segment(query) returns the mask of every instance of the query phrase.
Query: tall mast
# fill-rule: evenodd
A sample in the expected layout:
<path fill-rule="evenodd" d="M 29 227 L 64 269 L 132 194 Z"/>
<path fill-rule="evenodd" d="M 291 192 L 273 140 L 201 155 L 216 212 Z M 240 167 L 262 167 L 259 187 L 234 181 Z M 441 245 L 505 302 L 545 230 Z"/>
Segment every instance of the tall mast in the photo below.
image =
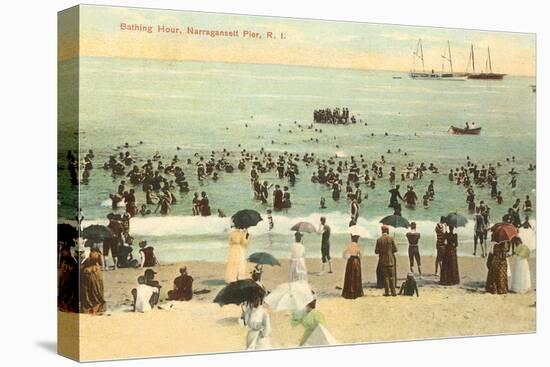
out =
<path fill-rule="evenodd" d="M 473 73 L 475 73 L 475 64 L 474 53 L 473 44 L 471 44 L 471 53 L 472 69 Z"/>
<path fill-rule="evenodd" d="M 423 53 L 423 49 L 421 39 L 419 39 L 420 50 L 421 54 L 422 67 L 422 71 L 425 72 L 424 59 Z"/>
<path fill-rule="evenodd" d="M 489 69 L 490 73 L 492 73 L 492 69 L 491 58 L 490 53 L 490 49 L 488 46 L 488 59 Z"/>
<path fill-rule="evenodd" d="M 453 72 L 452 57 L 451 52 L 450 43 L 448 40 L 448 46 L 449 56 L 449 60 L 451 72 L 452 74 Z"/>

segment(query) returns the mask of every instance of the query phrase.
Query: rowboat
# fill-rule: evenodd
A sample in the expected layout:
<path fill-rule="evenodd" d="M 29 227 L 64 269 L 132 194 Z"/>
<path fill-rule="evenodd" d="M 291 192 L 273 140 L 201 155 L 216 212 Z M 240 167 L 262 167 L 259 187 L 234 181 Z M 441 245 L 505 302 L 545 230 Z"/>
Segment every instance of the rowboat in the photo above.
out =
<path fill-rule="evenodd" d="M 449 131 L 454 135 L 480 135 L 481 129 L 481 127 L 477 128 L 471 128 L 467 129 L 459 128 L 452 126 L 450 126 Z"/>

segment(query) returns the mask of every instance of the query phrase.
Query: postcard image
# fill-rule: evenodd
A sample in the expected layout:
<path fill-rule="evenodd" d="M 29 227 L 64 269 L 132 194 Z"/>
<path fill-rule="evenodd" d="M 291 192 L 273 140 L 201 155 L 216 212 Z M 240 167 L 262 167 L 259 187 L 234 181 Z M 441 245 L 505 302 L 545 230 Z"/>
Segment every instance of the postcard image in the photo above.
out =
<path fill-rule="evenodd" d="M 81 5 L 59 12 L 58 73 L 58 353 L 82 361 L 291 348 L 536 332 L 536 34 L 117 7 Z"/>

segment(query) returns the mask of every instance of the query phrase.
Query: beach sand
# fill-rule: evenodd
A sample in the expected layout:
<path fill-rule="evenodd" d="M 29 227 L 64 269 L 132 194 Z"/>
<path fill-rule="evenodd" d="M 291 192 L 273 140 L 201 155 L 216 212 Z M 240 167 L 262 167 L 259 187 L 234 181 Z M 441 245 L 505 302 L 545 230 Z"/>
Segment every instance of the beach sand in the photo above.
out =
<path fill-rule="evenodd" d="M 326 317 L 328 329 L 340 343 L 355 343 L 436 338 L 460 336 L 536 332 L 536 290 L 524 294 L 491 295 L 484 291 L 486 273 L 485 258 L 460 257 L 461 285 L 449 287 L 439 286 L 434 275 L 434 257 L 423 256 L 424 280 L 418 280 L 420 297 L 382 297 L 383 291 L 375 288 L 375 270 L 377 258 L 368 255 L 362 259 L 363 277 L 365 296 L 356 300 L 343 299 L 338 288 L 343 285 L 344 260 L 333 259 L 334 274 L 318 275 L 320 259 L 308 259 L 309 282 L 318 295 L 317 307 Z M 101 316 L 59 314 L 59 329 L 72 328 L 71 323 L 76 318 L 80 319 L 79 333 L 80 337 L 80 361 L 236 351 L 243 351 L 247 330 L 239 325 L 240 307 L 232 305 L 222 307 L 211 302 L 223 285 L 224 263 L 188 262 L 161 265 L 155 268 L 157 278 L 162 284 L 160 307 L 144 314 L 130 312 L 131 302 L 130 290 L 135 286 L 137 277 L 143 273 L 143 269 L 121 269 L 104 273 L 105 297 L 109 303 L 107 313 Z M 271 312 L 273 348 L 292 348 L 298 345 L 303 331 L 301 327 L 290 327 L 290 312 Z M 209 289 L 210 293 L 195 296 L 191 302 L 165 302 L 166 293 L 171 287 L 181 265 L 187 266 L 190 275 L 194 276 L 194 290 Z M 268 290 L 287 280 L 287 264 L 284 260 L 281 267 L 264 267 L 263 282 Z M 408 270 L 408 258 L 401 255 L 398 259 L 398 286 L 403 281 Z M 530 259 L 533 289 L 536 281 L 536 259 Z"/>

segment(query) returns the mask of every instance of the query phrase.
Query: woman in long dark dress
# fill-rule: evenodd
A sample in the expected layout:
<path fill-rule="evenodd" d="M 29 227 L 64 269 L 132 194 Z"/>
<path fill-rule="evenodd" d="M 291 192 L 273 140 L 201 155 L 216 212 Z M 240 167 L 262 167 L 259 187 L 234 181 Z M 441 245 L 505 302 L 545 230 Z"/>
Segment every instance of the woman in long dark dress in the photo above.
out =
<path fill-rule="evenodd" d="M 499 243 L 495 243 L 493 249 L 492 253 L 489 254 L 487 261 L 488 271 L 486 285 L 486 291 L 493 294 L 508 294 L 508 279 L 507 272 L 508 274 L 507 254 L 509 250 L 509 241 Z"/>
<path fill-rule="evenodd" d="M 92 248 L 88 258 L 82 263 L 81 267 L 80 300 L 81 312 L 84 313 L 96 314 L 104 312 L 106 309 L 106 303 L 104 297 L 104 288 L 101 268 L 103 267 L 102 255 L 98 248 Z"/>
<path fill-rule="evenodd" d="M 449 224 L 448 229 L 449 232 L 445 234 L 445 247 L 441 266 L 440 277 L 440 285 L 455 285 L 460 283 L 460 278 L 459 273 L 457 253 L 458 239 L 457 234 L 454 233 L 454 227 Z"/>
<path fill-rule="evenodd" d="M 71 254 L 71 248 L 68 246 L 64 246 L 61 251 L 59 276 L 58 287 L 58 309 L 69 312 L 78 312 L 78 303 L 79 305 L 78 290 L 79 286 L 78 263 L 75 258 Z"/>
<path fill-rule="evenodd" d="M 343 251 L 343 256 L 347 261 L 344 280 L 344 284 L 342 292 L 342 297 L 348 299 L 355 299 L 363 296 L 361 260 L 361 249 L 357 242 L 360 236 L 352 235 L 351 240 L 352 242 L 345 247 Z"/>

